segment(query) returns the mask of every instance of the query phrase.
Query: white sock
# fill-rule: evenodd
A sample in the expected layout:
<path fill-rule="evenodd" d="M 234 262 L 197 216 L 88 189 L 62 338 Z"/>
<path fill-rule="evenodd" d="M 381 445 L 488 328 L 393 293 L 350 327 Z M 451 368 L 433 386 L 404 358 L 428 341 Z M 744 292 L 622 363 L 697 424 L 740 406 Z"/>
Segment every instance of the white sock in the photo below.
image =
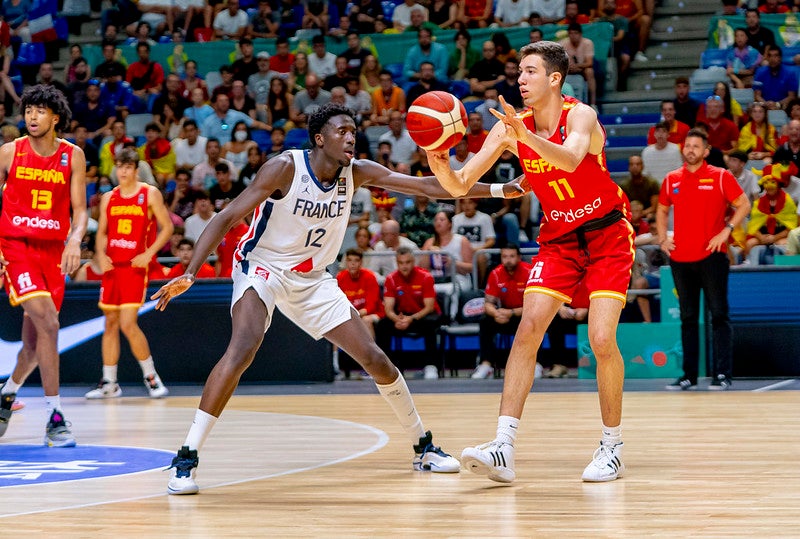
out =
<path fill-rule="evenodd" d="M 612 447 L 615 445 L 622 443 L 622 432 L 621 425 L 614 427 L 608 427 L 603 424 L 602 431 L 602 435 L 601 444 Z"/>
<path fill-rule="evenodd" d="M 0 391 L 0 395 L 1 394 L 9 395 L 7 394 L 17 393 L 20 388 L 21 388 L 22 384 L 18 384 L 14 381 L 12 377 L 9 377 L 5 383 Z"/>
<path fill-rule="evenodd" d="M 376 387 L 392 409 L 406 432 L 411 438 L 415 445 L 419 443 L 419 439 L 425 436 L 425 430 L 420 417 L 417 412 L 412 398 L 404 377 L 398 372 L 398 376 L 396 380 L 390 384 L 382 385 L 376 383 Z"/>
<path fill-rule="evenodd" d="M 61 410 L 60 395 L 50 396 L 45 395 L 45 401 L 48 418 L 54 410 Z"/>
<path fill-rule="evenodd" d="M 519 419 L 511 416 L 498 416 L 498 423 L 496 435 L 496 439 L 498 442 L 508 444 L 513 446 L 515 441 L 519 424 Z"/>
<path fill-rule="evenodd" d="M 118 366 L 114 365 L 109 366 L 107 365 L 103 365 L 103 379 L 113 383 L 117 382 L 117 378 Z"/>
<path fill-rule="evenodd" d="M 144 379 L 152 375 L 156 375 L 156 372 L 152 356 L 148 356 L 145 360 L 140 360 L 139 365 L 143 373 Z"/>
<path fill-rule="evenodd" d="M 190 450 L 199 450 L 205 442 L 211 430 L 215 424 L 218 418 L 199 409 L 198 409 L 185 441 L 183 445 L 188 446 Z"/>

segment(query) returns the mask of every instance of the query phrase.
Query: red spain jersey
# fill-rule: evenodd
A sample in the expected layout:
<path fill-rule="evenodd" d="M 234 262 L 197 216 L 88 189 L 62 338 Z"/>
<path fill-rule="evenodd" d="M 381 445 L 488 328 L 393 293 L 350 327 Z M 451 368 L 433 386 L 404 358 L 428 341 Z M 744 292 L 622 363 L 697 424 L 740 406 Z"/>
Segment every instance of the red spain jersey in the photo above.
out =
<path fill-rule="evenodd" d="M 402 275 L 398 269 L 387 276 L 384 285 L 384 297 L 395 297 L 395 312 L 401 314 L 412 315 L 424 309 L 424 298 L 437 298 L 434 286 L 434 279 L 430 273 L 424 269 L 415 266 L 407 278 Z M 442 313 L 437 302 L 434 309 L 437 314 Z"/>
<path fill-rule="evenodd" d="M 119 186 L 113 189 L 106 209 L 107 227 L 107 241 L 106 252 L 114 264 L 127 264 L 137 255 L 143 253 L 147 248 L 150 239 L 150 227 L 155 225 L 148 214 L 148 200 L 149 186 L 142 184 L 132 196 L 126 197 L 122 195 Z"/>
<path fill-rule="evenodd" d="M 340 288 L 345 294 L 352 305 L 357 310 L 365 309 L 368 314 L 375 314 L 382 318 L 385 316 L 384 307 L 380 297 L 380 288 L 374 273 L 367 269 L 362 268 L 359 272 L 358 277 L 354 279 L 346 269 L 339 272 L 336 277 Z"/>
<path fill-rule="evenodd" d="M 518 154 L 526 179 L 540 202 L 543 213 L 538 242 L 546 242 L 565 235 L 588 221 L 604 217 L 615 209 L 621 211 L 626 217 L 630 216 L 627 198 L 621 189 L 612 179 L 606 167 L 604 151 L 597 155 L 587 154 L 574 172 L 569 173 L 557 168 L 542 158 L 531 148 L 518 142 L 517 146 Z M 568 113 L 580 102 L 574 98 L 565 96 L 558 128 L 548 140 L 560 146 L 568 135 L 566 131 Z M 528 109 L 519 114 L 528 129 L 536 133 L 533 110 Z"/>
<path fill-rule="evenodd" d="M 492 270 L 488 277 L 485 294 L 490 296 L 497 297 L 500 301 L 499 307 L 509 309 L 519 308 L 523 306 L 523 298 L 528 279 L 532 266 L 526 262 L 520 262 L 513 273 L 509 274 L 505 267 L 501 265 Z"/>
<path fill-rule="evenodd" d="M 39 240 L 54 240 L 65 241 L 69 233 L 71 204 L 70 189 L 72 157 L 74 146 L 66 141 L 61 140 L 56 151 L 50 156 L 41 156 L 34 152 L 29 139 L 26 135 L 14 141 L 15 151 L 3 192 L 3 211 L 0 217 L 0 236 L 19 238 L 35 238 Z"/>

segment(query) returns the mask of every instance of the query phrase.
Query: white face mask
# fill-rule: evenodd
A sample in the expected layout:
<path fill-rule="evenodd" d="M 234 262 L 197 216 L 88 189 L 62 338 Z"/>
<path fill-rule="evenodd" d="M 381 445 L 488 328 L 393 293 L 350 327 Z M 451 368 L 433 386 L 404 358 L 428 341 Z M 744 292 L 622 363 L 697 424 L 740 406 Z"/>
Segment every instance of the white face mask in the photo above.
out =
<path fill-rule="evenodd" d="M 234 133 L 234 137 L 236 141 L 242 142 L 246 140 L 247 140 L 247 132 L 245 131 L 238 131 Z"/>

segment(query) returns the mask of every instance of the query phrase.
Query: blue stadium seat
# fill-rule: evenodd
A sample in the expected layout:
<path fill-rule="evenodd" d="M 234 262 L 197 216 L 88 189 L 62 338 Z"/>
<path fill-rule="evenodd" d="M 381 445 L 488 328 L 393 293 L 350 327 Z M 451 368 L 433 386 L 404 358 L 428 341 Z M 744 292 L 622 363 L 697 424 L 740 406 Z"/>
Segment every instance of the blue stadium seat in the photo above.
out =
<path fill-rule="evenodd" d="M 629 163 L 627 159 L 621 159 L 617 160 L 613 160 L 607 161 L 607 168 L 611 173 L 624 172 L 628 172 L 629 168 Z"/>
<path fill-rule="evenodd" d="M 485 102 L 482 100 L 479 100 L 475 101 L 468 101 L 464 103 L 464 104 L 467 114 L 474 112 L 477 108 L 479 106 Z"/>
<path fill-rule="evenodd" d="M 606 144 L 607 147 L 643 147 L 647 146 L 647 136 L 614 136 L 612 137 L 608 137 Z"/>
<path fill-rule="evenodd" d="M 395 8 L 397 4 L 396 4 L 390 0 L 385 0 L 381 3 L 383 10 L 384 16 L 387 21 L 391 21 L 392 16 Z"/>
<path fill-rule="evenodd" d="M 56 33 L 58 39 L 65 42 L 69 40 L 69 28 L 67 19 L 64 17 L 58 17 L 54 19 L 54 26 Z"/>
<path fill-rule="evenodd" d="M 396 85 L 401 85 L 405 78 L 403 71 L 403 63 L 389 63 L 384 66 L 384 68 L 391 73 L 394 81 Z"/>
<path fill-rule="evenodd" d="M 598 117 L 601 123 L 605 125 L 624 124 L 654 124 L 661 120 L 660 113 L 636 113 L 634 114 L 602 114 Z"/>
<path fill-rule="evenodd" d="M 727 63 L 727 49 L 708 49 L 703 51 L 701 55 L 700 67 L 704 69 L 713 66 L 717 66 L 726 67 Z"/>
<path fill-rule="evenodd" d="M 800 46 L 796 45 L 792 46 L 785 46 L 781 48 L 782 52 L 782 62 L 784 65 L 793 66 L 795 65 L 793 60 L 794 56 L 800 54 Z"/>
<path fill-rule="evenodd" d="M 20 46 L 18 54 L 14 61 L 15 64 L 21 66 L 37 66 L 45 62 L 46 58 L 45 43 L 26 43 L 22 42 Z"/>
<path fill-rule="evenodd" d="M 705 102 L 707 98 L 713 95 L 713 89 L 704 89 L 702 90 L 693 90 L 689 92 L 689 97 L 701 103 Z"/>
<path fill-rule="evenodd" d="M 251 139 L 258 144 L 260 151 L 265 152 L 269 151 L 272 145 L 270 132 L 264 130 L 258 129 L 251 130 Z"/>
<path fill-rule="evenodd" d="M 296 128 L 290 130 L 286 133 L 285 144 L 286 148 L 295 149 L 305 147 L 309 142 L 308 138 L 309 136 L 307 129 Z"/>
<path fill-rule="evenodd" d="M 448 90 L 459 99 L 463 99 L 471 94 L 470 86 L 468 81 L 458 80 L 454 80 L 450 82 Z"/>

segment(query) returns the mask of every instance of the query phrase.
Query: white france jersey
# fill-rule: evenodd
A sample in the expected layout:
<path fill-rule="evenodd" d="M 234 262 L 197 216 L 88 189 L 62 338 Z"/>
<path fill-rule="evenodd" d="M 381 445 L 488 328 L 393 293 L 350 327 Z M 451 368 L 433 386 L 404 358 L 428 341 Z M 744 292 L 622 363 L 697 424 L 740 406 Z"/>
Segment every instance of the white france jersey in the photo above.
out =
<path fill-rule="evenodd" d="M 234 256 L 234 263 L 254 261 L 273 269 L 306 272 L 324 269 L 336 260 L 349 220 L 353 187 L 352 164 L 340 170 L 338 179 L 329 187 L 324 187 L 311 171 L 306 150 L 289 150 L 294 162 L 295 171 L 289 191 L 279 200 L 268 198 L 256 208 L 250 228 L 240 241 Z"/>

